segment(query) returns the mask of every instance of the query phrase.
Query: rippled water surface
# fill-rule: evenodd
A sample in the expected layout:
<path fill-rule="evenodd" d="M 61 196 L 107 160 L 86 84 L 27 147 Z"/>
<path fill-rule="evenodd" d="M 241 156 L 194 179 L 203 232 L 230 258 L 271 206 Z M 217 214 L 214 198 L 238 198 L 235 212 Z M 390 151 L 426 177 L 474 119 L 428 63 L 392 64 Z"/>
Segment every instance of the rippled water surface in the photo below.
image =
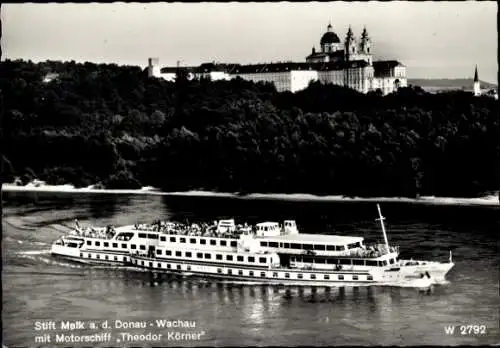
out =
<path fill-rule="evenodd" d="M 157 218 L 194 221 L 233 217 L 239 221 L 253 223 L 269 220 L 295 219 L 303 233 L 331 233 L 363 236 L 369 241 L 383 240 L 375 220 L 377 213 L 374 203 L 338 203 L 288 202 L 222 198 L 168 197 L 139 195 L 73 194 L 3 194 L 3 276 L 3 343 L 7 346 L 55 346 L 55 335 L 73 332 L 59 329 L 62 320 L 83 320 L 86 328 L 73 331 L 77 336 L 105 333 L 111 334 L 111 340 L 103 343 L 87 343 L 86 346 L 152 346 L 339 345 L 478 345 L 499 343 L 499 261 L 500 208 L 496 207 L 474 207 L 418 206 L 402 203 L 382 204 L 391 244 L 400 245 L 402 257 L 446 260 L 451 249 L 456 265 L 448 275 L 449 284 L 435 286 L 428 291 L 405 288 L 371 287 L 312 288 L 287 288 L 218 282 L 201 279 L 160 276 L 131 268 L 80 265 L 53 258 L 49 253 L 50 243 L 66 231 L 76 217 L 82 224 L 115 225 L 152 221 Z M 459 329 L 452 335 L 445 334 L 445 326 L 468 324 L 486 326 L 486 333 L 461 335 Z M 123 333 L 163 336 L 158 340 L 120 341 Z M 147 328 L 114 328 L 116 320 L 147 322 Z M 156 328 L 156 320 L 168 320 L 190 327 Z M 54 321 L 57 326 L 55 330 L 36 330 L 38 323 Z M 107 321 L 109 328 L 89 328 L 90 321 L 100 325 Z M 44 334 L 50 335 L 51 343 L 41 344 Z M 84 344 L 60 343 L 67 346 L 79 346 Z"/>

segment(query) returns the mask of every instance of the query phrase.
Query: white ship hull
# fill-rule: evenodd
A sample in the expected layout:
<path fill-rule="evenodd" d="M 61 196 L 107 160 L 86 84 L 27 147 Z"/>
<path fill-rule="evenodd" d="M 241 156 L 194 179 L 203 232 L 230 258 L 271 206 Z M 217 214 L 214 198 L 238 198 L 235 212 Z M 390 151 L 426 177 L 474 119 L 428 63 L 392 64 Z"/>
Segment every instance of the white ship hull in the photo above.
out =
<path fill-rule="evenodd" d="M 389 246 L 382 218 L 379 210 L 380 219 L 385 243 L 366 247 L 362 237 L 304 234 L 299 233 L 293 220 L 285 220 L 284 229 L 280 229 L 278 223 L 268 222 L 257 224 L 255 234 L 246 224 L 238 238 L 233 235 L 228 237 L 227 233 L 234 233 L 234 220 L 224 220 L 218 223 L 226 229 L 218 234 L 209 228 L 201 232 L 198 225 L 190 229 L 171 223 L 164 225 L 159 222 L 149 225 L 122 226 L 116 229 L 108 227 L 104 229 L 81 229 L 78 225 L 73 234 L 61 238 L 53 243 L 51 251 L 53 255 L 84 263 L 99 264 L 130 265 L 159 273 L 175 273 L 190 276 L 225 279 L 238 282 L 264 283 L 284 285 L 323 286 L 342 286 L 346 284 L 356 286 L 381 285 L 413 287 L 420 288 L 443 282 L 446 275 L 454 265 L 451 261 L 447 263 L 409 260 L 398 260 L 399 248 Z"/>

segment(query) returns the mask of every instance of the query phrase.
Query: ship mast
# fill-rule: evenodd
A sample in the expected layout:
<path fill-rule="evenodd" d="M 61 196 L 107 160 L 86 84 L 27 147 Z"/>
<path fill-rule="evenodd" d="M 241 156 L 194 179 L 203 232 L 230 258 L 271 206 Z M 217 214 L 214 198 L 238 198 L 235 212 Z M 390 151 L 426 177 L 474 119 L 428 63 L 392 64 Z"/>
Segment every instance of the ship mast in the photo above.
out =
<path fill-rule="evenodd" d="M 385 217 L 382 216 L 380 206 L 381 205 L 377 204 L 378 214 L 379 212 L 379 218 L 375 220 L 381 221 L 380 222 L 381 226 L 384 238 L 388 253 L 390 249 L 388 241 L 384 224 L 383 220 L 385 220 Z"/>

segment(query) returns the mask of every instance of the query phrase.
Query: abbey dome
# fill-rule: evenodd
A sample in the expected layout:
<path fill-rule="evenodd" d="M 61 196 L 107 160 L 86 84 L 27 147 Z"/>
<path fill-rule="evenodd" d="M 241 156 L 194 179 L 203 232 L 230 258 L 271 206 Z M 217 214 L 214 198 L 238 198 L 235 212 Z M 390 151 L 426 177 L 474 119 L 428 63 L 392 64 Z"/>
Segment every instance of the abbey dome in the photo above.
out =
<path fill-rule="evenodd" d="M 332 27 L 333 26 L 329 25 L 327 31 L 328 32 L 325 32 L 321 38 L 320 43 L 321 45 L 328 44 L 337 43 L 341 43 L 340 39 L 337 35 L 337 34 L 332 31 Z"/>

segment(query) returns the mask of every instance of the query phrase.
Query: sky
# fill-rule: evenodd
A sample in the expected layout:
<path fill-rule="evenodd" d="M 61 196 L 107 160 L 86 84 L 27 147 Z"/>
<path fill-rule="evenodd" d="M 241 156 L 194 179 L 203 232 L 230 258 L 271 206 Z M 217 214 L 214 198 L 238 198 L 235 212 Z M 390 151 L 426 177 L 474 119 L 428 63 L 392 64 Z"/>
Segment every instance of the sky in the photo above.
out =
<path fill-rule="evenodd" d="M 304 61 L 314 45 L 319 50 L 319 41 L 329 22 L 343 41 L 350 24 L 355 35 L 359 37 L 365 25 L 371 38 L 374 59 L 396 59 L 407 66 L 407 73 L 409 78 L 461 78 L 472 77 L 477 63 L 480 79 L 497 84 L 498 62 L 497 2 L 472 1 L 460 2 L 340 2 L 322 3 L 314 2 L 292 3 L 143 3 L 27 4 L 3 4 L 1 8 L 2 26 L 2 60 L 18 58 L 35 61 L 56 60 L 146 66 L 149 57 L 159 57 L 161 66 L 175 66 L 178 60 L 184 66 L 197 65 L 206 62 L 238 63 L 242 64 L 285 61 Z"/>

